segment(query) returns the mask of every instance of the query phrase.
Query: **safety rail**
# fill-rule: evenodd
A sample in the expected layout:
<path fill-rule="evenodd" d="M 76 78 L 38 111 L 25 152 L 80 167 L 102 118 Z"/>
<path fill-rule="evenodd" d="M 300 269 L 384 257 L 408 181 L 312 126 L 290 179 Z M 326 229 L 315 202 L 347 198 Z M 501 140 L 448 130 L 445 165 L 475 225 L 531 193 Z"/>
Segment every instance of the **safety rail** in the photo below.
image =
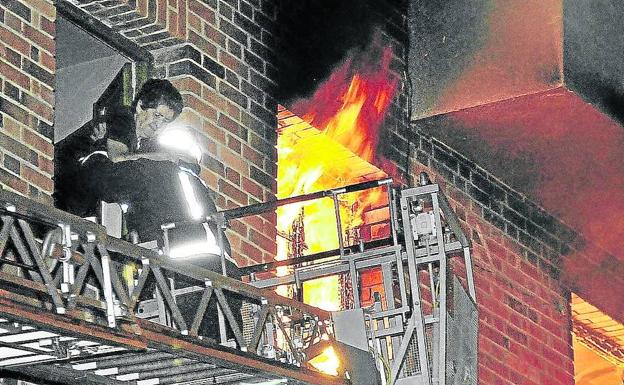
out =
<path fill-rule="evenodd" d="M 74 335 L 105 343 L 110 354 L 111 346 L 133 351 L 157 348 L 173 351 L 181 349 L 196 355 L 215 354 L 215 359 L 308 383 L 329 384 L 343 382 L 339 379 L 321 374 L 307 363 L 316 344 L 324 345 L 333 340 L 332 322 L 330 313 L 252 286 L 209 270 L 171 259 L 154 251 L 106 235 L 105 227 L 7 191 L 0 190 L 0 316 L 46 326 L 64 335 Z M 82 349 L 72 353 L 70 348 L 55 356 L 48 350 L 23 346 L 25 363 L 32 362 L 37 354 L 46 355 L 47 361 L 66 360 L 104 351 Z M 231 338 L 224 346 L 207 334 L 216 327 L 223 331 L 225 325 Z M 151 318 L 146 315 L 154 302 L 158 302 L 158 314 Z M 224 316 L 218 317 L 208 311 L 211 302 Z M 237 306 L 247 309 L 247 318 L 236 314 Z M 182 296 L 189 296 L 186 307 L 180 303 Z M 12 359 L 10 366 L 20 365 L 20 360 Z"/>
<path fill-rule="evenodd" d="M 358 345 L 373 357 L 382 378 L 361 380 L 360 384 L 405 385 L 410 384 L 441 385 L 458 383 L 477 384 L 477 321 L 476 294 L 472 267 L 471 244 L 438 184 L 432 184 L 426 174 L 420 174 L 418 187 L 399 189 L 391 188 L 391 180 L 374 181 L 258 205 L 251 208 L 232 209 L 218 214 L 228 218 L 236 218 L 272 209 L 279 205 L 328 198 L 333 199 L 339 248 L 268 263 L 246 269 L 252 276 L 252 284 L 259 288 L 272 288 L 284 285 L 294 287 L 293 293 L 302 293 L 306 282 L 329 276 L 338 276 L 341 280 L 339 291 L 349 292 L 352 296 L 334 316 L 336 337 L 338 341 L 354 344 L 361 342 L 353 336 L 357 317 L 366 327 L 367 343 Z M 348 237 L 342 225 L 338 203 L 340 194 L 383 186 L 387 201 L 387 239 L 361 240 L 350 246 L 344 239 Z M 371 294 L 365 303 L 363 299 L 363 275 L 373 270 L 378 272 L 378 284 L 367 288 Z M 262 272 L 285 266 L 290 267 L 284 275 L 263 277 Z"/>

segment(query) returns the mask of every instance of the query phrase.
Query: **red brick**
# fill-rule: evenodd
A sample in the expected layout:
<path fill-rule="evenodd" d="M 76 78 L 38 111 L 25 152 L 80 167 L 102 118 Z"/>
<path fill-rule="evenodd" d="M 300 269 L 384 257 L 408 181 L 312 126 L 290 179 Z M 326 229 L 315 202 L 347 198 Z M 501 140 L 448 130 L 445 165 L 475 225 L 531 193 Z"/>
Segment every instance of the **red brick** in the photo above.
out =
<path fill-rule="evenodd" d="M 263 253 L 263 255 L 261 263 L 269 263 L 275 261 L 276 256 L 274 254 L 268 253 Z"/>
<path fill-rule="evenodd" d="M 256 229 L 252 228 L 249 229 L 250 237 L 250 241 L 264 250 L 268 251 L 268 252 L 273 254 L 277 254 L 277 248 L 275 239 L 268 238 L 268 237 L 261 233 L 262 229 Z"/>
<path fill-rule="evenodd" d="M 54 163 L 49 159 L 40 155 L 38 158 L 38 165 L 41 170 L 42 171 L 48 174 L 53 175 L 54 173 Z"/>
<path fill-rule="evenodd" d="M 30 130 L 23 130 L 22 134 L 22 138 L 26 144 L 30 145 L 37 150 L 51 157 L 53 156 L 53 145 L 47 139 L 40 136 L 36 134 Z"/>
<path fill-rule="evenodd" d="M 204 33 L 207 38 L 215 43 L 220 47 L 225 47 L 226 43 L 226 36 L 217 29 L 212 26 L 208 24 L 204 24 Z"/>
<path fill-rule="evenodd" d="M 32 16 L 41 15 L 50 18 L 54 18 L 56 15 L 56 11 L 55 7 L 51 2 L 44 0 L 23 0 L 24 4 L 37 11 Z M 37 26 L 40 24 L 32 24 Z M 33 16 L 33 20 L 36 18 Z"/>
<path fill-rule="evenodd" d="M 264 157 L 257 151 L 246 144 L 243 144 L 242 153 L 244 158 L 248 160 L 252 163 L 260 168 L 262 168 L 263 167 L 263 163 Z"/>
<path fill-rule="evenodd" d="M 226 114 L 230 117 L 239 120 L 241 112 L 239 107 L 232 103 L 227 100 L 227 99 L 216 92 L 206 87 L 202 87 L 202 97 L 206 99 L 211 105 L 221 112 Z"/>
<path fill-rule="evenodd" d="M 246 238 L 248 237 L 248 231 L 247 227 L 242 221 L 238 220 L 235 220 L 231 221 L 230 226 L 231 230 L 235 232 L 241 236 L 241 237 Z"/>
<path fill-rule="evenodd" d="M 221 143 L 225 143 L 225 133 L 222 129 L 211 123 L 207 121 L 203 121 L 203 132 L 205 133 L 211 138 L 217 142 Z"/>
<path fill-rule="evenodd" d="M 241 240 L 241 252 L 246 256 L 252 260 L 257 262 L 261 262 L 263 254 L 262 251 L 253 245 L 243 240 Z"/>
<path fill-rule="evenodd" d="M 248 78 L 249 67 L 236 58 L 225 51 L 221 50 L 219 53 L 219 57 L 220 61 L 224 66 L 233 71 L 238 75 L 246 79 Z"/>
<path fill-rule="evenodd" d="M 241 142 L 237 139 L 232 136 L 228 135 L 227 136 L 227 144 L 230 149 L 238 153 L 241 153 Z"/>
<path fill-rule="evenodd" d="M 22 168 L 22 175 L 25 179 L 43 190 L 51 193 L 54 189 L 53 183 L 50 177 L 48 177 L 31 168 L 27 166 Z"/>
<path fill-rule="evenodd" d="M 181 38 L 184 38 L 186 33 L 187 18 L 188 14 L 187 9 L 187 1 L 183 1 L 179 0 L 181 1 L 177 1 L 178 7 L 177 7 L 179 18 L 178 16 L 179 21 L 178 30 L 179 28 Z"/>
<path fill-rule="evenodd" d="M 17 32 L 21 32 L 23 24 L 22 19 L 16 16 L 9 12 L 5 12 L 5 18 L 4 23 L 11 29 Z"/>
<path fill-rule="evenodd" d="M 201 84 L 197 80 L 192 77 L 185 77 L 181 78 L 172 79 L 171 81 L 181 93 L 189 92 L 201 97 Z"/>
<path fill-rule="evenodd" d="M 54 113 L 51 107 L 47 105 L 42 101 L 38 100 L 31 96 L 26 93 L 22 93 L 23 97 L 23 103 L 25 107 L 36 114 L 41 118 L 46 121 L 50 124 L 52 124 L 54 117 Z"/>
<path fill-rule="evenodd" d="M 272 224 L 276 224 L 277 222 L 277 214 L 274 212 L 266 212 L 268 213 L 261 214 L 260 217 L 262 218 L 267 222 Z"/>
<path fill-rule="evenodd" d="M 24 195 L 28 195 L 28 185 L 26 182 L 11 174 L 2 168 L 0 168 L 0 184 L 5 185 L 20 193 Z"/>
<path fill-rule="evenodd" d="M 31 79 L 31 83 L 30 90 L 32 94 L 38 96 L 44 100 L 47 104 L 53 106 L 55 101 L 54 94 L 53 90 L 46 85 L 34 79 Z"/>
<path fill-rule="evenodd" d="M 170 10 L 169 9 L 168 18 L 168 29 L 170 33 L 174 36 L 179 37 L 183 37 L 184 30 L 183 32 L 181 28 L 180 28 L 178 15 L 177 13 Z"/>
<path fill-rule="evenodd" d="M 47 18 L 42 16 L 40 19 L 40 22 L 42 30 L 51 36 L 55 36 L 56 34 L 55 27 L 55 23 Z"/>
<path fill-rule="evenodd" d="M 222 111 L 226 113 L 229 116 L 236 120 L 240 120 L 241 114 L 241 108 L 237 105 L 236 104 L 229 101 L 230 100 L 225 100 L 224 106 Z"/>
<path fill-rule="evenodd" d="M 226 233 L 231 246 L 234 250 L 241 250 L 241 242 L 242 240 L 240 236 L 236 233 L 229 231 Z M 235 255 L 239 253 L 235 253 L 234 257 L 236 258 L 239 256 Z"/>
<path fill-rule="evenodd" d="M 241 183 L 242 189 L 246 191 L 253 197 L 257 199 L 261 199 L 263 196 L 263 188 L 255 182 L 245 177 L 242 177 Z"/>
<path fill-rule="evenodd" d="M 218 183 L 219 188 L 219 192 L 224 194 L 242 206 L 247 205 L 248 198 L 246 193 L 242 191 L 230 183 L 222 179 L 220 179 Z"/>
<path fill-rule="evenodd" d="M 189 42 L 195 45 L 202 51 L 206 54 L 212 57 L 217 57 L 217 47 L 206 39 L 205 38 L 190 30 L 188 32 L 188 38 Z"/>
<path fill-rule="evenodd" d="M 53 72 L 56 70 L 56 59 L 51 55 L 45 52 L 40 52 L 40 62 L 44 68 L 45 68 Z"/>
<path fill-rule="evenodd" d="M 253 216 L 248 216 L 241 219 L 249 226 L 249 227 L 257 229 L 263 229 L 268 226 L 266 222 L 262 220 L 262 218 L 256 215 Z"/>
<path fill-rule="evenodd" d="M 38 30 L 27 24 L 24 24 L 23 28 L 24 36 L 31 40 L 40 47 L 44 49 L 54 56 L 55 53 L 55 45 L 54 40 L 50 37 L 44 34 Z"/>
<path fill-rule="evenodd" d="M 165 23 L 166 25 L 167 17 L 167 1 L 165 0 L 159 0 L 161 1 L 156 1 L 157 7 L 156 23 L 164 25 Z"/>
<path fill-rule="evenodd" d="M 11 81 L 23 88 L 29 89 L 30 85 L 30 80 L 28 76 L 19 70 L 18 70 L 6 63 L 0 59 L 0 74 L 4 75 L 7 79 L 11 79 Z"/>
<path fill-rule="evenodd" d="M 192 109 L 201 115 L 203 118 L 215 120 L 217 119 L 217 112 L 214 108 L 204 101 L 192 94 L 184 94 L 185 103 L 187 107 Z"/>
<path fill-rule="evenodd" d="M 240 124 L 236 122 L 227 116 L 223 114 L 219 114 L 218 122 L 219 126 L 236 135 L 240 136 L 241 128 Z"/>
<path fill-rule="evenodd" d="M 3 125 L 2 130 L 5 134 L 14 139 L 19 139 L 21 136 L 21 132 L 22 128 L 17 122 L 8 116 L 5 116 L 3 120 Z M 2 138 L 0 135 L 0 143 L 2 143 Z"/>
<path fill-rule="evenodd" d="M 202 21 L 196 14 L 192 13 L 188 13 L 187 18 L 187 22 L 188 26 L 198 34 L 202 32 Z"/>
<path fill-rule="evenodd" d="M 241 182 L 241 178 L 240 173 L 239 173 L 232 169 L 228 167 L 226 167 L 226 178 L 233 183 L 239 187 Z"/>
<path fill-rule="evenodd" d="M 268 190 L 264 190 L 264 197 L 263 201 L 265 202 L 272 201 L 276 199 L 276 195 L 274 193 L 267 189 Z"/>
<path fill-rule="evenodd" d="M 214 25 L 216 22 L 216 16 L 214 11 L 210 9 L 204 4 L 198 1 L 194 0 L 188 0 L 188 6 L 189 10 L 197 15 L 204 21 Z"/>
<path fill-rule="evenodd" d="M 218 179 L 217 175 L 213 172 L 205 168 L 202 168 L 200 172 L 200 177 L 207 185 L 208 186 L 213 189 L 218 185 Z M 217 204 L 217 207 L 220 207 L 220 204 Z"/>

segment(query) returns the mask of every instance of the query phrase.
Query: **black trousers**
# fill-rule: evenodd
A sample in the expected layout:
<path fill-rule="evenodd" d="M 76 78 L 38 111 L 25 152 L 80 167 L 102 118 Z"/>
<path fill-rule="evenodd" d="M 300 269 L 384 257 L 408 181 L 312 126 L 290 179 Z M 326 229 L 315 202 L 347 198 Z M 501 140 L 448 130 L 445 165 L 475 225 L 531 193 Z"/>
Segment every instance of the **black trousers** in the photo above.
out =
<path fill-rule="evenodd" d="M 160 226 L 166 223 L 188 221 L 190 217 L 189 211 L 178 175 L 182 170 L 175 164 L 168 161 L 156 161 L 145 159 L 113 163 L 104 155 L 97 154 L 92 156 L 83 164 L 80 175 L 88 195 L 85 199 L 128 204 L 127 221 L 128 229 L 137 231 L 142 241 L 149 241 L 157 238 L 160 233 Z M 196 177 L 189 173 L 193 190 L 202 206 L 205 216 L 217 211 L 209 189 Z M 211 223 L 211 228 L 216 232 L 216 226 Z"/>
<path fill-rule="evenodd" d="M 188 221 L 190 216 L 178 174 L 182 170 L 172 162 L 143 159 L 114 163 L 105 156 L 97 154 L 90 157 L 82 166 L 81 179 L 92 200 L 128 204 L 127 221 L 128 229 L 137 231 L 142 242 L 157 239 L 161 236 L 161 224 Z M 203 322 L 200 327 L 199 334 L 216 341 L 220 339 L 217 319 L 216 298 L 212 297 Z M 203 208 L 204 216 L 217 211 L 209 189 L 194 176 L 189 179 L 197 197 Z M 177 297 L 177 302 L 188 325 L 192 322 L 201 293 L 194 293 Z M 187 263 L 220 273 L 222 272 L 220 255 L 205 255 L 199 258 L 190 258 Z M 226 293 L 229 305 L 240 327 L 240 310 L 243 300 L 232 293 Z M 237 266 L 228 260 L 226 266 L 228 276 L 240 280 L 241 274 Z M 180 282 L 175 285 L 181 287 L 198 284 L 179 278 Z M 231 248 L 224 234 L 225 251 L 231 256 Z M 209 225 L 216 235 L 218 230 L 215 224 Z M 228 326 L 228 337 L 233 337 L 232 328 Z"/>

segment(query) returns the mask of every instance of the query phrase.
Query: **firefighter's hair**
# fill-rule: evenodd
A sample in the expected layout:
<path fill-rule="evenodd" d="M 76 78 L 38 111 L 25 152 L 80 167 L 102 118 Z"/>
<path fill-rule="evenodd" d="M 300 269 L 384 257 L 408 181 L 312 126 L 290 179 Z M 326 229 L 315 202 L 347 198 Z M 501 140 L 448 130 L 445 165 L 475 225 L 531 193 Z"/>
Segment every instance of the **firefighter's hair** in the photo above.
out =
<path fill-rule="evenodd" d="M 183 106 L 183 101 L 179 91 L 175 88 L 171 82 L 165 79 L 148 79 L 141 88 L 137 94 L 131 106 L 132 113 L 136 112 L 136 107 L 139 101 L 141 102 L 141 108 L 155 108 L 160 104 L 166 105 L 174 111 L 176 117 L 181 113 Z"/>

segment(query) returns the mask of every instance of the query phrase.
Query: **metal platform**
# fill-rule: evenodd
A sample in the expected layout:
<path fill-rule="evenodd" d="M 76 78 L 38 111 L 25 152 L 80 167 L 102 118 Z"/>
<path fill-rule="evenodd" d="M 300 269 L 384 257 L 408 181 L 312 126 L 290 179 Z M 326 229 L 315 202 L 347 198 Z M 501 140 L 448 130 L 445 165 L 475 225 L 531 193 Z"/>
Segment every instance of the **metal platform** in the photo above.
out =
<path fill-rule="evenodd" d="M 339 245 L 339 249 L 321 253 L 315 256 L 301 256 L 284 261 L 265 265 L 266 269 L 282 266 L 290 266 L 290 272 L 284 276 L 257 279 L 252 284 L 260 288 L 270 288 L 282 285 L 295 285 L 293 292 L 301 293 L 304 282 L 336 274 L 349 286 L 353 299 L 348 308 L 359 310 L 366 320 L 368 347 L 376 361 L 381 385 L 434 385 L 477 384 L 477 309 L 469 241 L 438 185 L 430 184 L 425 174 L 421 186 L 399 190 L 392 189 L 387 180 L 378 182 L 387 192 L 389 238 L 381 242 L 371 242 L 352 245 L 346 244 L 340 218 L 340 211 L 335 209 Z M 382 277 L 374 303 L 364 305 L 360 299 L 361 293 L 360 276 L 371 269 L 376 269 Z M 332 197 L 337 208 L 339 195 L 372 186 L 372 182 L 310 196 L 314 199 Z M 338 338 L 345 327 L 347 332 L 357 326 L 352 321 L 334 326 Z M 453 272 L 449 263 L 454 256 L 464 273 Z"/>
<path fill-rule="evenodd" d="M 398 190 L 391 187 L 391 180 L 381 180 L 223 211 L 205 219 L 225 228 L 228 221 L 272 211 L 278 206 L 318 199 L 334 200 L 339 249 L 248 268 L 252 282 L 247 284 L 107 235 L 101 226 L 5 191 L 0 191 L 0 370 L 9 371 L 31 378 L 65 384 L 275 384 L 434 385 L 477 384 L 477 334 L 478 320 L 469 241 L 438 185 L 423 183 L 420 187 Z M 387 193 L 387 238 L 366 242 L 349 238 L 340 218 L 339 195 L 372 188 L 381 188 Z M 344 307 L 350 314 L 331 313 L 273 293 L 272 288 L 290 284 L 301 295 L 304 281 L 337 274 L 349 301 Z M 310 362 L 330 345 L 339 353 L 341 364 L 336 376 L 323 375 Z M 365 304 L 360 297 L 360 277 L 370 269 L 377 270 L 382 280 Z M 279 277 L 267 271 L 278 266 L 290 266 L 290 273 Z M 356 344 L 343 338 L 347 335 L 360 340 Z M 461 274 L 450 269 L 452 258 Z"/>
<path fill-rule="evenodd" d="M 0 191 L 0 369 L 35 379 L 69 384 L 344 384 L 343 380 L 317 372 L 307 362 L 306 351 L 318 343 L 332 341 L 333 335 L 330 313 L 280 296 L 207 270 L 169 259 L 157 253 L 108 236 L 101 226 L 6 191 Z M 207 337 L 205 324 L 209 321 L 220 330 L 229 330 L 227 340 L 224 344 Z M 180 289 L 194 295 L 191 308 L 180 309 Z M 150 318 L 142 304 L 159 301 L 160 315 Z M 250 317 L 244 320 L 233 312 L 237 300 L 249 309 Z M 210 304 L 216 305 L 221 316 L 207 312 Z M 174 281 L 184 285 L 171 286 Z"/>

